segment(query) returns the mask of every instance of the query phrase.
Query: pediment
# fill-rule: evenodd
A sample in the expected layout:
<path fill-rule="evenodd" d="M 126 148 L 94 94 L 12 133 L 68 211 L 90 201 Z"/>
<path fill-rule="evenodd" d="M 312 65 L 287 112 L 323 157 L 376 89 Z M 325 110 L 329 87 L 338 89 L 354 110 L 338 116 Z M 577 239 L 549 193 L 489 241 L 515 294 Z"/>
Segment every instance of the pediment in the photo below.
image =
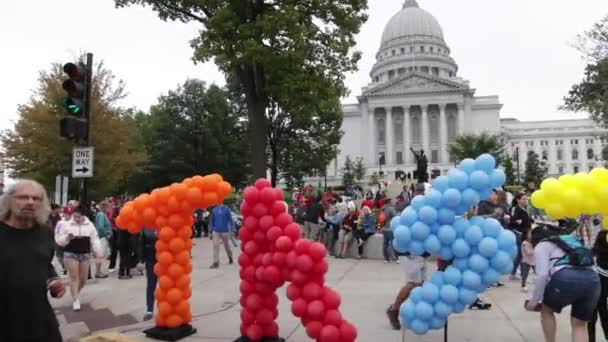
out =
<path fill-rule="evenodd" d="M 455 92 L 465 91 L 469 89 L 467 85 L 458 83 L 451 81 L 428 75 L 422 75 L 418 73 L 414 73 L 396 79 L 373 88 L 367 89 L 363 95 L 370 96 L 403 95 L 401 94 L 424 93 L 449 92 L 457 91 Z"/>

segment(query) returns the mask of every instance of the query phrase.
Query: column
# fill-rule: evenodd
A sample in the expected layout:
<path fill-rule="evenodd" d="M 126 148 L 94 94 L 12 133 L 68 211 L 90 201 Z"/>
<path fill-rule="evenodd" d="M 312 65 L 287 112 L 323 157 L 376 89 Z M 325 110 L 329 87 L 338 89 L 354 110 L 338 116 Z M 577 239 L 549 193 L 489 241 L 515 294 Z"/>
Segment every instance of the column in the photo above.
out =
<path fill-rule="evenodd" d="M 369 147 L 372 142 L 371 140 L 372 138 L 368 130 L 371 129 L 369 125 L 369 118 L 371 115 L 368 109 L 368 105 L 367 101 L 360 101 L 361 107 L 361 132 L 362 138 L 360 141 L 360 150 L 367 166 L 373 166 L 373 159 L 371 158 L 370 151 L 371 151 Z"/>
<path fill-rule="evenodd" d="M 448 164 L 447 150 L 448 140 L 446 114 L 445 112 L 446 104 L 439 104 L 440 115 L 439 118 L 439 125 L 440 139 L 439 143 L 440 149 L 439 162 L 442 164 Z"/>
<path fill-rule="evenodd" d="M 411 153 L 410 149 L 411 145 L 410 134 L 410 106 L 403 106 L 404 120 L 403 126 L 404 132 L 403 136 L 404 138 L 404 164 L 411 164 Z"/>
<path fill-rule="evenodd" d="M 557 160 L 557 154 L 556 149 L 555 140 L 546 140 L 549 142 L 548 155 L 549 175 L 554 175 L 558 173 Z"/>
<path fill-rule="evenodd" d="M 565 166 L 564 173 L 572 173 L 573 171 L 572 160 L 572 156 L 571 151 L 572 153 L 572 148 L 570 143 L 570 139 L 567 138 L 569 137 L 564 137 L 564 142 L 563 155 L 565 162 Z"/>
<path fill-rule="evenodd" d="M 375 111 L 376 110 L 372 109 L 371 113 L 368 113 L 368 123 L 367 132 L 369 144 L 368 143 L 369 165 L 376 167 L 378 163 L 378 159 L 376 155 L 376 140 L 375 117 Z"/>
<path fill-rule="evenodd" d="M 458 111 L 458 135 L 462 135 L 465 134 L 465 121 L 464 114 L 465 116 L 464 109 L 464 104 L 459 104 L 457 105 Z"/>
<path fill-rule="evenodd" d="M 386 140 L 386 162 L 387 166 L 391 165 L 390 166 L 394 165 L 394 138 L 393 117 L 392 112 L 393 108 L 385 108 L 386 116 L 385 124 Z"/>
<path fill-rule="evenodd" d="M 422 147 L 430 162 L 431 153 L 429 143 L 429 133 L 428 117 L 427 113 L 428 105 L 421 105 L 421 109 L 422 131 Z"/>

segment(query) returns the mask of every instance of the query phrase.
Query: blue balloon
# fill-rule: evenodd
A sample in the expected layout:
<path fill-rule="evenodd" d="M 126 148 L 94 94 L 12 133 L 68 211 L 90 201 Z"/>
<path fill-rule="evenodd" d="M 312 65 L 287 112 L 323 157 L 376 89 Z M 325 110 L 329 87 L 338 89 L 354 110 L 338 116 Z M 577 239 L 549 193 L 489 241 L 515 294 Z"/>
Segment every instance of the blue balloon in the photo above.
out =
<path fill-rule="evenodd" d="M 445 302 L 440 301 L 434 304 L 434 311 L 437 317 L 445 319 L 446 318 L 452 313 L 452 309 L 451 305 L 446 304 Z"/>
<path fill-rule="evenodd" d="M 480 200 L 487 200 L 490 198 L 493 191 L 493 189 L 488 187 L 489 188 L 485 188 L 478 191 L 480 198 Z"/>
<path fill-rule="evenodd" d="M 497 239 L 499 249 L 504 251 L 508 251 L 515 246 L 516 246 L 516 239 L 515 235 L 512 231 L 503 229 L 500 233 Z"/>
<path fill-rule="evenodd" d="M 433 189 L 434 189 L 442 193 L 446 191 L 449 187 L 449 181 L 448 177 L 444 176 L 439 176 L 434 180 L 433 185 Z"/>
<path fill-rule="evenodd" d="M 410 321 L 414 319 L 415 317 L 415 311 L 416 305 L 411 301 L 409 300 L 400 306 L 400 317 L 401 317 L 403 321 Z"/>
<path fill-rule="evenodd" d="M 414 198 L 411 202 L 411 207 L 416 210 L 420 210 L 422 207 L 426 205 L 426 201 L 424 196 L 422 195 L 418 195 L 414 197 Z"/>
<path fill-rule="evenodd" d="M 424 242 L 424 247 L 426 251 L 433 255 L 437 255 L 441 249 L 441 243 L 439 239 L 436 235 L 430 235 Z"/>
<path fill-rule="evenodd" d="M 512 259 L 515 259 L 518 254 L 518 248 L 516 245 L 512 247 L 508 252 Z"/>
<path fill-rule="evenodd" d="M 468 173 L 466 174 L 470 174 L 476 170 L 475 161 L 476 160 L 469 158 L 465 158 L 467 159 L 462 160 L 459 165 L 458 168 L 462 171 Z"/>
<path fill-rule="evenodd" d="M 473 304 L 476 300 L 477 298 L 477 294 L 475 291 L 465 288 L 460 288 L 459 291 L 459 302 L 465 305 L 469 305 Z"/>
<path fill-rule="evenodd" d="M 459 293 L 458 288 L 452 285 L 444 285 L 440 290 L 440 297 L 442 301 L 449 305 L 452 305 L 458 302 L 459 297 Z"/>
<path fill-rule="evenodd" d="M 426 302 L 432 304 L 433 304 L 438 301 L 439 297 L 439 287 L 433 283 L 431 282 L 425 282 L 423 286 L 422 287 L 422 299 Z"/>
<path fill-rule="evenodd" d="M 441 204 L 442 193 L 434 189 L 424 195 L 427 206 L 428 205 L 435 208 L 439 208 Z"/>
<path fill-rule="evenodd" d="M 449 208 L 456 208 L 460 205 L 461 199 L 461 194 L 459 190 L 450 188 L 443 193 L 442 200 L 442 204 Z"/>
<path fill-rule="evenodd" d="M 480 199 L 479 193 L 475 190 L 470 188 L 466 188 L 462 193 L 462 203 L 468 208 L 475 206 L 479 203 Z"/>
<path fill-rule="evenodd" d="M 490 184 L 492 188 L 499 188 L 503 186 L 506 181 L 506 177 L 505 172 L 499 169 L 494 169 L 490 174 Z"/>
<path fill-rule="evenodd" d="M 472 225 L 476 225 L 481 227 L 484 224 L 485 220 L 483 217 L 479 216 L 474 216 L 469 220 L 469 224 Z"/>
<path fill-rule="evenodd" d="M 491 218 L 487 218 L 482 226 L 482 229 L 485 237 L 497 238 L 500 234 L 500 233 L 503 229 L 501 224 L 500 223 L 500 222 L 495 219 Z"/>
<path fill-rule="evenodd" d="M 463 237 L 465 232 L 469 228 L 470 224 L 469 224 L 468 220 L 467 220 L 463 218 L 460 218 L 456 219 L 453 225 L 454 228 L 457 234 L 457 237 Z"/>
<path fill-rule="evenodd" d="M 482 239 L 478 246 L 479 251 L 481 255 L 487 258 L 491 258 L 495 256 L 498 251 L 498 243 L 496 239 L 487 237 Z"/>
<path fill-rule="evenodd" d="M 476 158 L 475 163 L 475 168 L 478 170 L 484 171 L 489 173 L 493 171 L 494 170 L 496 166 L 496 162 L 494 158 L 489 154 L 484 154 Z"/>
<path fill-rule="evenodd" d="M 452 266 L 449 266 L 444 272 L 444 279 L 447 284 L 455 286 L 459 286 L 462 280 L 462 273 L 456 268 Z"/>
<path fill-rule="evenodd" d="M 464 312 L 464 311 L 466 307 L 465 305 L 459 302 L 452 304 L 452 309 L 454 313 L 460 313 Z"/>
<path fill-rule="evenodd" d="M 399 225 L 394 232 L 394 236 L 393 245 L 398 252 L 405 252 L 408 248 L 411 241 L 411 230 L 408 226 Z"/>
<path fill-rule="evenodd" d="M 463 216 L 467 214 L 471 208 L 471 207 L 466 206 L 464 203 L 461 203 L 458 207 L 454 208 L 454 212 L 455 212 L 457 216 Z"/>
<path fill-rule="evenodd" d="M 490 179 L 487 173 L 483 171 L 477 171 L 473 172 L 470 176 L 469 182 L 471 187 L 479 191 L 490 187 Z"/>
<path fill-rule="evenodd" d="M 430 225 L 431 233 L 432 235 L 436 235 L 440 227 L 441 226 L 437 223 L 433 223 L 435 224 Z"/>
<path fill-rule="evenodd" d="M 457 189 L 461 191 L 467 188 L 469 179 L 468 174 L 464 172 L 457 169 L 451 169 L 448 173 L 447 177 L 448 177 L 450 189 L 451 188 Z"/>
<path fill-rule="evenodd" d="M 419 241 L 414 241 L 412 242 L 411 242 L 408 250 L 410 253 L 416 256 L 422 256 L 425 252 L 423 243 Z"/>
<path fill-rule="evenodd" d="M 440 208 L 438 211 L 438 218 L 437 220 L 440 225 L 450 225 L 450 224 L 454 223 L 456 217 L 454 211 L 451 210 L 446 208 Z"/>
<path fill-rule="evenodd" d="M 491 267 L 497 270 L 502 270 L 506 268 L 506 266 L 513 263 L 513 260 L 510 255 L 506 252 L 502 251 L 498 251 L 495 256 L 491 259 Z"/>
<path fill-rule="evenodd" d="M 470 255 L 471 249 L 468 244 L 464 239 L 460 238 L 457 238 L 452 245 L 452 250 L 455 257 L 460 258 L 464 258 Z"/>
<path fill-rule="evenodd" d="M 416 334 L 417 335 L 423 335 L 427 333 L 429 329 L 429 325 L 425 322 L 417 319 L 411 322 L 410 326 L 410 330 Z"/>
<path fill-rule="evenodd" d="M 443 260 L 449 260 L 453 259 L 453 254 L 450 246 L 445 246 L 444 247 L 443 246 L 438 254 L 438 257 Z"/>
<path fill-rule="evenodd" d="M 443 273 L 441 272 L 435 272 L 431 275 L 431 279 L 430 282 L 437 286 L 439 288 L 444 285 Z"/>
<path fill-rule="evenodd" d="M 419 319 L 424 321 L 428 320 L 432 317 L 434 313 L 433 306 L 430 304 L 424 301 L 421 302 L 416 304 L 416 319 Z"/>
<path fill-rule="evenodd" d="M 483 274 L 483 282 L 488 285 L 497 283 L 499 281 L 500 277 L 500 273 L 495 270 L 496 269 L 490 268 L 485 272 Z"/>
<path fill-rule="evenodd" d="M 423 241 L 429 236 L 430 232 L 430 227 L 424 223 L 419 221 L 415 223 L 411 226 L 412 238 L 418 240 Z"/>
<path fill-rule="evenodd" d="M 408 226 L 412 225 L 418 220 L 418 216 L 417 211 L 411 206 L 404 209 L 401 215 L 401 224 Z"/>
<path fill-rule="evenodd" d="M 416 287 L 410 292 L 410 296 L 409 299 L 411 300 L 416 304 L 421 301 L 422 301 L 422 288 L 420 287 Z"/>
<path fill-rule="evenodd" d="M 437 235 L 442 244 L 447 245 L 451 245 L 455 240 L 457 236 L 457 234 L 453 226 L 445 225 L 439 228 Z"/>
<path fill-rule="evenodd" d="M 473 246 L 477 245 L 483 238 L 483 233 L 482 229 L 478 226 L 477 225 L 473 225 L 468 228 L 464 234 L 464 237 L 469 244 Z"/>
<path fill-rule="evenodd" d="M 462 259 L 456 259 L 452 262 L 452 266 L 456 267 L 458 269 L 462 272 L 466 271 L 469 269 L 468 262 L 468 258 L 464 258 Z"/>
<path fill-rule="evenodd" d="M 400 224 L 400 217 L 398 216 L 396 216 L 391 219 L 390 226 L 391 231 L 393 231 L 393 233 Z"/>
<path fill-rule="evenodd" d="M 481 273 L 485 272 L 488 268 L 489 267 L 489 263 L 487 259 L 482 256 L 478 254 L 473 254 L 469 259 L 469 263 L 470 269 L 474 271 L 474 272 Z"/>
<path fill-rule="evenodd" d="M 435 317 L 433 318 L 432 318 L 429 325 L 431 329 L 440 329 L 444 328 L 446 324 L 446 320 Z"/>
<path fill-rule="evenodd" d="M 429 206 L 425 206 L 420 209 L 418 214 L 421 221 L 424 223 L 428 225 L 435 223 L 437 219 L 437 212 L 434 207 Z"/>
<path fill-rule="evenodd" d="M 463 272 L 462 278 L 462 283 L 466 288 L 471 289 L 476 289 L 481 285 L 482 281 L 480 275 L 470 270 L 467 270 Z"/>

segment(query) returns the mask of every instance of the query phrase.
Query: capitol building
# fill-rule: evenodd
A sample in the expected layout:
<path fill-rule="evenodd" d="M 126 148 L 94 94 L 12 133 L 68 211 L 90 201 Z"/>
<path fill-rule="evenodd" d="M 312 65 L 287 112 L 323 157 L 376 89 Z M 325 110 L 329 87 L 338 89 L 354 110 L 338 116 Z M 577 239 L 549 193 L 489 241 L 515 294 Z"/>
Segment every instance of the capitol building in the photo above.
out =
<path fill-rule="evenodd" d="M 478 134 L 484 132 L 505 134 L 506 149 L 513 159 L 516 168 L 518 158 L 522 178 L 528 152 L 533 151 L 538 154 L 551 175 L 589 171 L 593 167 L 603 165 L 602 149 L 606 141 L 602 137 L 605 132 L 589 119 L 545 121 L 522 121 L 511 119 L 501 111 L 502 105 L 498 95 L 479 95 L 468 81 L 459 77 L 457 64 L 444 37 L 443 30 L 434 16 L 420 7 L 416 0 L 407 0 L 399 11 L 389 20 L 384 29 L 375 63 L 370 72 L 371 82 L 361 90 L 356 103 L 343 105 L 344 118 L 342 128 L 344 134 L 339 149 L 339 155 L 329 168 L 328 176 L 330 183 L 338 183 L 341 177 L 341 170 L 348 155 L 351 159 L 363 158 L 367 176 L 381 171 L 390 178 L 397 172 L 411 172 L 416 169 L 415 157 L 411 150 L 425 150 L 429 163 L 429 172 L 435 176 L 445 173 L 455 165 L 447 150 L 447 145 L 457 136 L 463 134 Z"/>

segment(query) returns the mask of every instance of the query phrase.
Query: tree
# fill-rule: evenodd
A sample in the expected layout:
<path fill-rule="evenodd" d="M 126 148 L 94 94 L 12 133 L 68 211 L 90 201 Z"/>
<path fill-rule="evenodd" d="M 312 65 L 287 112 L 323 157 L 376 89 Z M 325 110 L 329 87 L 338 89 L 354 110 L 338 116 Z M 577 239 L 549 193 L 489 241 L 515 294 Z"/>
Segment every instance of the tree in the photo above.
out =
<path fill-rule="evenodd" d="M 215 85 L 207 86 L 205 82 L 195 79 L 190 79 L 167 94 L 159 97 L 158 103 L 151 108 L 150 114 L 141 119 L 140 127 L 149 157 L 143 168 L 145 172 L 140 176 L 149 182 L 144 187 L 149 189 L 177 182 L 196 174 L 204 175 L 217 172 L 221 174 L 234 185 L 244 184 L 248 174 L 246 131 L 238 113 L 230 102 L 228 92 Z"/>
<path fill-rule="evenodd" d="M 355 161 L 353 167 L 354 176 L 357 181 L 358 181 L 362 180 L 365 176 L 365 172 L 366 172 L 362 157 L 358 157 Z"/>
<path fill-rule="evenodd" d="M 350 156 L 347 155 L 345 161 L 344 166 L 342 169 L 342 182 L 345 187 L 353 185 L 355 182 L 355 178 L 354 165 L 350 157 Z"/>
<path fill-rule="evenodd" d="M 513 161 L 509 155 L 506 155 L 506 156 L 502 162 L 502 165 L 504 169 L 504 171 L 506 175 L 506 184 L 504 185 L 514 185 L 518 182 L 517 181 L 514 169 Z"/>
<path fill-rule="evenodd" d="M 49 70 L 40 71 L 37 87 L 28 103 L 19 106 L 17 119 L 13 128 L 2 132 L 0 139 L 3 149 L 4 161 L 12 177 L 36 179 L 48 189 L 54 188 L 56 174 L 71 175 L 73 143 L 64 140 L 59 134 L 59 121 L 65 114 L 65 110 L 61 106 L 61 102 L 65 95 L 62 85 L 65 78 L 61 63 L 53 63 Z M 137 143 L 138 135 L 133 112 L 117 105 L 118 101 L 125 97 L 125 88 L 123 82 L 116 82 L 113 73 L 100 63 L 94 67 L 91 100 L 91 142 L 95 150 L 94 175 L 89 182 L 89 195 L 94 198 L 116 193 L 121 183 L 139 170 L 138 166 L 147 156 Z M 72 191 L 76 190 L 76 184 L 72 183 Z"/>
<path fill-rule="evenodd" d="M 608 127 L 608 15 L 602 20 L 595 24 L 593 28 L 579 37 L 578 49 L 586 58 L 588 63 L 585 69 L 585 74 L 583 79 L 580 83 L 573 85 L 569 93 L 564 99 L 563 109 L 570 110 L 576 112 L 587 112 L 595 122 L 604 127 Z"/>
<path fill-rule="evenodd" d="M 497 165 L 501 165 L 504 152 L 504 143 L 502 137 L 499 135 L 484 132 L 480 134 L 468 134 L 457 136 L 448 146 L 448 151 L 450 156 L 453 161 L 460 161 L 467 158 L 471 158 L 474 159 L 480 155 L 487 153 L 491 154 L 496 160 Z"/>
<path fill-rule="evenodd" d="M 525 163 L 525 170 L 524 177 L 525 183 L 533 182 L 538 185 L 542 182 L 546 176 L 547 170 L 545 166 L 541 164 L 538 154 L 531 151 L 528 154 L 527 159 Z"/>
<path fill-rule="evenodd" d="M 352 50 L 355 44 L 355 36 L 366 19 L 367 0 L 319 0 L 285 1 L 258 0 L 254 1 L 212 0 L 114 0 L 118 8 L 134 4 L 152 7 L 162 20 L 194 21 L 202 26 L 199 36 L 191 41 L 195 62 L 205 62 L 212 59 L 227 77 L 235 77 L 244 89 L 247 108 L 253 175 L 260 178 L 266 176 L 266 161 L 268 130 L 266 115 L 273 100 L 281 109 L 290 115 L 299 112 L 311 103 L 328 99 L 338 100 L 348 92 L 344 84 L 344 73 L 356 70 L 361 54 Z"/>

